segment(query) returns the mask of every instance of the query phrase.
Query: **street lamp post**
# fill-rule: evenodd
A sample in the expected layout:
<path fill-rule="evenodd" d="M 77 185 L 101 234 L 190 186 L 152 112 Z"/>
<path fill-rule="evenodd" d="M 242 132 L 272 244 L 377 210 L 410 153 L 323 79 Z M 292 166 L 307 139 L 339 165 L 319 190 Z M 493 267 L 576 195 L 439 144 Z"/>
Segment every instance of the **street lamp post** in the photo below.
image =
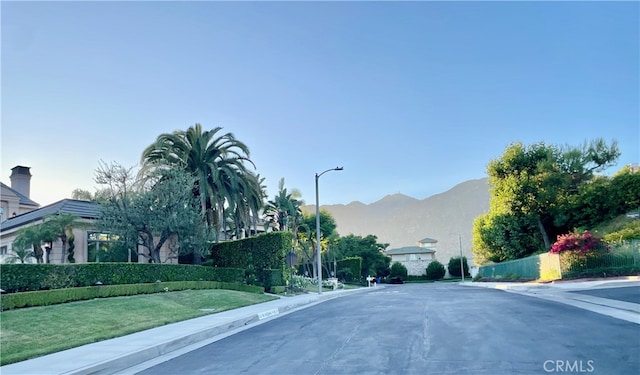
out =
<path fill-rule="evenodd" d="M 464 275 L 463 260 L 462 249 L 461 236 L 462 235 L 458 234 L 459 238 L 460 256 L 460 263 L 461 271 L 462 281 L 464 284 Z"/>
<path fill-rule="evenodd" d="M 339 171 L 343 170 L 343 167 L 336 167 L 324 171 L 320 173 L 316 173 L 315 176 L 316 203 L 316 242 L 317 270 L 318 292 L 320 294 L 322 294 L 322 272 L 321 259 L 320 236 L 320 226 L 319 203 L 319 198 L 318 181 L 320 177 L 325 173 L 332 171 Z"/>

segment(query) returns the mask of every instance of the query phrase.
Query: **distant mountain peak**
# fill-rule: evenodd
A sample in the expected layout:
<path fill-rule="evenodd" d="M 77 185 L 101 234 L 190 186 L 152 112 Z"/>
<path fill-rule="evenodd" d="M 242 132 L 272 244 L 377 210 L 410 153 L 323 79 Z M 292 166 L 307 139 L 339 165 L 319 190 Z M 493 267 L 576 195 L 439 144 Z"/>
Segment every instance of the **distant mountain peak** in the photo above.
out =
<path fill-rule="evenodd" d="M 377 202 L 386 201 L 390 201 L 409 200 L 417 200 L 417 199 L 406 195 L 401 193 L 394 193 L 396 194 L 391 194 L 387 195 Z"/>
<path fill-rule="evenodd" d="M 488 210 L 490 197 L 488 178 L 463 181 L 442 193 L 431 196 L 421 200 L 400 193 L 390 194 L 375 202 L 368 204 L 355 201 L 345 205 L 321 206 L 334 216 L 337 226 L 336 231 L 341 235 L 353 234 L 359 236 L 375 235 L 380 243 L 389 244 L 389 248 L 412 246 L 425 237 L 437 241 L 435 257 L 441 262 L 446 264 L 452 256 L 459 256 L 461 251 L 470 260 L 474 257 L 471 251 L 473 220 Z"/>

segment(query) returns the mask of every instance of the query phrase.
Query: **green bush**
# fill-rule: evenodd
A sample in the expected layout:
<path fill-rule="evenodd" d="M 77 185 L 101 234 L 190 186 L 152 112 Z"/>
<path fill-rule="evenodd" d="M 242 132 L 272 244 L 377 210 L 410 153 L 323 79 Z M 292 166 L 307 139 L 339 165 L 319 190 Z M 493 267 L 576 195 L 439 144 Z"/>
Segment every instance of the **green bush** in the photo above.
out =
<path fill-rule="evenodd" d="M 406 279 L 407 282 L 419 282 L 430 281 L 427 277 L 426 273 L 425 275 L 408 275 Z"/>
<path fill-rule="evenodd" d="M 640 220 L 634 220 L 629 222 L 628 222 L 620 229 L 610 233 L 606 234 L 603 239 L 609 243 L 617 243 L 627 241 L 640 240 Z"/>
<path fill-rule="evenodd" d="M 342 268 L 337 271 L 337 278 L 345 282 L 349 282 L 353 281 L 353 273 L 352 269 L 348 268 Z"/>
<path fill-rule="evenodd" d="M 264 279 L 265 277 L 269 278 L 270 272 L 263 272 L 263 270 L 272 269 L 276 269 L 281 270 L 280 274 L 284 281 L 277 281 L 281 286 L 290 278 L 290 272 L 285 262 L 285 258 L 287 253 L 292 246 L 293 236 L 292 232 L 271 232 L 243 239 L 231 241 L 226 241 L 214 244 L 211 249 L 211 260 L 214 267 L 233 268 L 241 268 L 247 270 L 247 283 L 252 284 L 261 284 L 270 283 L 273 281 Z"/>
<path fill-rule="evenodd" d="M 398 278 L 402 280 L 406 280 L 408 272 L 406 267 L 401 263 L 397 262 L 396 262 L 391 265 L 390 270 L 390 275 L 389 275 L 392 279 L 394 278 Z"/>
<path fill-rule="evenodd" d="M 337 262 L 337 268 L 338 270 L 337 277 L 348 282 L 353 281 L 359 281 L 361 276 L 362 268 L 362 259 L 359 255 L 354 257 L 348 257 L 341 260 Z M 343 276 L 340 275 L 342 271 Z M 346 271 L 347 268 L 350 272 Z M 347 276 L 349 279 L 347 280 Z"/>
<path fill-rule="evenodd" d="M 452 257 L 449 261 L 447 268 L 449 272 L 449 274 L 453 277 L 461 277 L 460 266 L 460 257 Z M 462 260 L 464 272 L 465 276 L 470 276 L 469 271 L 469 269 L 466 257 L 462 257 Z"/>
<path fill-rule="evenodd" d="M 2 265 L 2 272 L 0 272 L 0 288 L 8 293 L 89 286 L 99 283 L 103 285 L 136 284 L 160 281 L 219 281 L 237 283 L 245 283 L 244 270 L 240 269 L 228 269 L 191 265 L 140 263 L 85 263 L 83 264 L 65 264 L 61 265 L 47 264 L 12 264 Z"/>
<path fill-rule="evenodd" d="M 426 269 L 426 278 L 429 280 L 439 280 L 443 278 L 446 272 L 445 268 L 443 264 L 436 260 L 432 260 L 429 264 Z"/>
<path fill-rule="evenodd" d="M 272 286 L 271 291 L 271 293 L 277 294 L 281 294 L 285 292 L 286 290 L 286 286 Z"/>
<path fill-rule="evenodd" d="M 285 280 L 284 282 L 283 274 L 281 269 L 264 269 L 257 272 L 259 274 L 258 279 L 261 280 L 261 283 L 264 288 L 266 292 L 271 292 L 272 287 L 285 285 Z"/>
<path fill-rule="evenodd" d="M 177 282 L 168 282 L 137 284 L 112 285 L 94 286 L 48 290 L 6 294 L 0 296 L 0 310 L 4 311 L 6 310 L 26 307 L 41 306 L 84 300 L 99 298 L 145 294 L 192 289 L 224 289 L 235 290 L 254 293 L 263 293 L 264 289 L 260 287 L 234 283 L 215 281 L 179 281 Z"/>
<path fill-rule="evenodd" d="M 633 275 L 640 276 L 640 266 L 620 266 L 616 267 L 600 267 L 591 269 L 572 272 L 565 275 L 563 273 L 563 279 L 581 278 L 590 277 L 607 277 L 628 276 Z"/>

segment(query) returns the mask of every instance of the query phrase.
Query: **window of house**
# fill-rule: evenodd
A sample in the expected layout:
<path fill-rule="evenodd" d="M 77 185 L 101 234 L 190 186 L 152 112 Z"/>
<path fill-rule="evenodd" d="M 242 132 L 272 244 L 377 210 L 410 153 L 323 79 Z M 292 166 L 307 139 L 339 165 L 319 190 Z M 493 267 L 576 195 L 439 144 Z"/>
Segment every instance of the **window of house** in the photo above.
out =
<path fill-rule="evenodd" d="M 0 255 L 5 255 L 7 254 L 7 250 L 8 250 L 7 246 L 1 246 L 0 249 Z"/>
<path fill-rule="evenodd" d="M 87 249 L 88 254 L 87 262 L 137 262 L 138 257 L 136 251 L 129 251 L 124 241 L 121 241 L 118 236 L 109 233 L 93 232 L 88 232 Z"/>

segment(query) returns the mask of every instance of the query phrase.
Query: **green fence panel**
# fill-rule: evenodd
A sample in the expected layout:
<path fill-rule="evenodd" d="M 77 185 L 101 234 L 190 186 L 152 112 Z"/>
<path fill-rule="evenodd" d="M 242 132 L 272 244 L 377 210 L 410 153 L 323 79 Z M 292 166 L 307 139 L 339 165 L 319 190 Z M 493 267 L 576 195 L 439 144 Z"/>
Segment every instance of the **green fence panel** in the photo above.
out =
<path fill-rule="evenodd" d="M 586 256 L 571 252 L 556 254 L 545 253 L 515 260 L 481 266 L 478 273 L 482 278 L 499 279 L 517 279 L 550 281 L 565 278 L 571 278 L 587 276 L 618 276 L 634 274 L 640 274 L 640 241 L 631 241 L 612 244 L 608 253 L 599 253 L 587 254 Z"/>
<path fill-rule="evenodd" d="M 585 255 L 568 252 L 560 254 L 561 265 L 562 269 L 562 275 L 567 278 L 605 276 L 620 276 L 640 273 L 640 241 L 633 241 L 631 242 L 623 242 L 611 244 L 609 252 L 605 253 L 589 253 Z"/>
<path fill-rule="evenodd" d="M 478 270 L 482 278 L 506 278 L 535 280 L 540 278 L 540 256 L 532 256 L 525 258 L 482 266 Z"/>

